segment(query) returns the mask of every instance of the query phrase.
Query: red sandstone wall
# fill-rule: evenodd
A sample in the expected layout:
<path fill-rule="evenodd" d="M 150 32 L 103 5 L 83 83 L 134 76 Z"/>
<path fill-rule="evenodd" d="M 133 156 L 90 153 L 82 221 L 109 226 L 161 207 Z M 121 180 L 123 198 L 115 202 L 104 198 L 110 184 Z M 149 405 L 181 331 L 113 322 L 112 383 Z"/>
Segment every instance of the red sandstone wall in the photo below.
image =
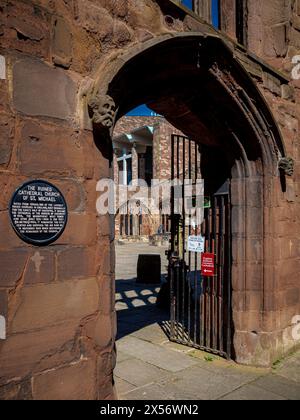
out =
<path fill-rule="evenodd" d="M 77 114 L 77 95 L 106 42 L 100 45 L 112 27 L 113 18 L 108 12 L 89 15 L 83 1 L 18 1 L 1 1 L 0 10 L 0 53 L 6 62 L 1 62 L 0 99 L 0 183 L 1 187 L 0 208 L 0 313 L 5 316 L 7 323 L 7 339 L 0 342 L 0 399 L 99 399 L 113 396 L 112 373 L 115 362 L 113 338 L 116 330 L 114 310 L 113 257 L 109 220 L 96 215 L 96 183 L 101 177 L 110 176 L 108 162 L 94 144 L 92 132 L 81 129 Z M 41 178 L 56 184 L 65 196 L 69 210 L 69 221 L 65 233 L 54 245 L 44 248 L 34 248 L 20 241 L 11 228 L 8 216 L 8 204 L 14 190 L 25 180 Z M 116 22 L 114 36 L 115 42 L 125 42 L 131 36 Z M 93 32 L 98 19 L 103 20 L 102 34 Z M 40 256 L 41 265 L 36 265 L 34 256 Z"/>
<path fill-rule="evenodd" d="M 90 126 L 82 124 L 83 100 L 85 93 L 98 75 L 96 70 L 106 55 L 116 53 L 135 43 L 142 42 L 163 33 L 186 30 L 202 30 L 203 25 L 188 16 L 165 23 L 156 2 L 149 0 L 140 1 L 130 0 L 69 0 L 2 0 L 0 8 L 0 55 L 6 60 L 0 64 L 0 183 L 1 187 L 0 208 L 0 308 L 7 321 L 7 339 L 0 342 L 0 398 L 45 399 L 92 399 L 113 397 L 112 371 L 115 364 L 114 341 L 116 326 L 114 307 L 114 255 L 108 218 L 97 217 L 95 208 L 97 180 L 110 175 L 109 163 L 95 146 Z M 299 198 L 299 109 L 300 103 L 299 82 L 295 82 L 294 98 L 290 90 L 283 92 L 277 78 L 260 81 L 262 90 L 280 124 L 288 152 L 295 160 L 296 168 L 293 178 L 289 179 L 287 194 L 282 194 L 277 186 L 270 192 L 274 198 L 274 209 L 269 216 L 273 218 L 270 251 L 274 253 L 274 292 L 271 300 L 265 299 L 264 311 L 270 311 L 264 326 L 253 317 L 261 317 L 261 291 L 249 295 L 246 318 L 241 328 L 263 327 L 261 343 L 266 360 L 291 348 L 296 343 L 291 340 L 291 317 L 300 313 L 299 280 L 300 265 L 299 242 L 300 207 Z M 13 191 L 23 181 L 37 177 L 51 181 L 61 189 L 67 199 L 70 215 L 69 224 L 63 236 L 53 245 L 40 250 L 26 245 L 17 238 L 10 226 L 8 216 L 8 203 Z M 264 35 L 264 43 L 254 41 L 255 33 L 260 34 L 261 29 L 252 31 L 253 50 L 281 68 L 286 63 L 291 70 L 290 56 L 299 53 L 299 0 L 284 3 L 293 5 L 293 15 L 288 10 L 282 23 L 278 21 L 278 7 L 284 2 L 272 1 L 256 2 L 258 13 L 252 12 L 253 20 L 259 22 L 260 8 L 263 7 L 263 25 L 268 33 Z M 288 47 L 282 44 L 283 29 L 286 20 L 292 23 Z M 247 348 L 249 359 L 256 350 L 256 337 Z M 43 261 L 39 269 L 33 259 L 37 252 Z M 278 30 L 276 48 L 269 46 Z M 240 304 L 236 293 L 234 306 L 238 309 Z M 271 26 L 266 22 L 270 9 Z"/>

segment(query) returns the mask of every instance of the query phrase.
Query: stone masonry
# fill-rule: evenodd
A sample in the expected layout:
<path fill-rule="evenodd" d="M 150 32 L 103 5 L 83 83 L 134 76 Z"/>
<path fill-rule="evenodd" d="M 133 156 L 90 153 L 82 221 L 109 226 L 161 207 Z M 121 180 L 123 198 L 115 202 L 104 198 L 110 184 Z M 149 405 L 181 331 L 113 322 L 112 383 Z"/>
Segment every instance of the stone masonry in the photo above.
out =
<path fill-rule="evenodd" d="M 266 128 L 252 135 L 253 143 L 260 137 L 263 151 L 272 149 L 274 142 L 270 130 L 279 130 L 284 146 L 261 158 L 248 142 L 247 175 L 241 176 L 239 163 L 233 172 L 233 295 L 234 343 L 237 362 L 267 366 L 299 345 L 299 339 L 292 334 L 295 329 L 295 316 L 300 314 L 299 274 L 300 270 L 300 168 L 299 163 L 300 71 L 297 67 L 297 58 L 300 54 L 300 0 L 248 0 L 245 25 L 247 36 L 244 46 L 236 43 L 234 14 L 230 13 L 222 34 L 174 0 L 2 0 L 0 6 L 0 273 L 0 314 L 6 321 L 6 340 L 0 340 L 0 399 L 115 399 L 114 382 L 116 321 L 114 293 L 114 237 L 109 217 L 97 215 L 97 180 L 112 176 L 111 140 L 106 129 L 93 126 L 88 110 L 87 101 L 99 88 L 105 96 L 116 83 L 119 70 L 125 69 L 119 85 L 127 90 L 122 97 L 120 88 L 112 92 L 117 108 L 117 119 L 149 96 L 142 89 L 153 85 L 142 82 L 138 99 L 127 83 L 141 83 L 134 73 L 131 59 L 148 59 L 147 51 L 167 42 L 196 46 L 183 69 L 170 65 L 166 51 L 156 55 L 150 78 L 166 96 L 171 95 L 159 77 L 171 70 L 182 71 L 183 80 L 193 81 L 185 77 L 187 69 L 211 69 L 221 90 L 212 91 L 202 110 L 204 114 L 211 101 L 231 89 L 230 101 L 247 101 L 252 121 L 259 121 Z M 8 211 L 10 198 L 18 186 L 29 179 L 44 179 L 58 186 L 68 202 L 69 222 L 63 236 L 53 245 L 42 248 L 27 245 L 18 239 L 10 225 Z M 190 104 L 183 106 L 177 95 L 166 107 L 165 97 L 152 106 L 168 114 L 168 120 L 188 135 L 201 132 L 202 142 L 208 142 L 209 131 Z M 196 48 L 211 41 L 226 57 L 215 65 L 205 62 L 209 50 L 197 54 Z M 295 169 L 291 176 L 282 173 L 284 188 L 280 185 L 277 163 L 284 151 L 284 157 L 293 159 Z M 173 76 L 166 79 L 184 96 L 184 83 Z M 222 64 L 230 68 L 236 76 L 222 73 Z M 243 114 L 243 106 L 233 105 L 229 110 Z M 215 111 L 224 106 L 223 100 L 217 100 Z M 268 120 L 266 124 L 260 113 L 263 109 Z M 178 49 L 178 54 L 189 53 L 188 49 Z M 192 85 L 196 94 L 200 81 Z M 236 86 L 248 86 L 248 93 Z M 227 0 L 223 4 L 232 11 Z M 209 128 L 216 129 L 216 120 Z M 243 228 L 253 233 L 245 235 Z"/>
<path fill-rule="evenodd" d="M 164 181 L 169 181 L 171 178 L 171 135 L 182 135 L 184 134 L 167 122 L 163 117 L 157 116 L 150 117 L 126 116 L 119 120 L 114 130 L 114 139 L 122 134 L 132 134 L 136 129 L 147 126 L 153 127 L 152 145 L 153 155 L 152 167 L 153 175 L 153 179 Z M 162 215 L 152 215 L 148 212 L 144 211 L 142 221 L 140 228 L 140 235 L 134 232 L 132 239 L 139 240 L 143 239 L 148 240 L 150 236 L 155 235 L 162 224 L 166 227 L 167 219 L 162 219 Z M 138 178 L 138 156 L 136 152 L 136 147 L 133 145 L 131 150 L 132 156 L 132 170 L 133 184 Z M 120 183 L 119 174 L 119 170 L 116 156 L 114 154 L 114 178 L 115 182 Z M 120 237 L 120 216 L 119 214 L 115 219 L 115 233 L 117 238 Z M 133 216 L 135 219 L 139 216 Z M 139 223 L 138 219 L 135 224 Z"/>

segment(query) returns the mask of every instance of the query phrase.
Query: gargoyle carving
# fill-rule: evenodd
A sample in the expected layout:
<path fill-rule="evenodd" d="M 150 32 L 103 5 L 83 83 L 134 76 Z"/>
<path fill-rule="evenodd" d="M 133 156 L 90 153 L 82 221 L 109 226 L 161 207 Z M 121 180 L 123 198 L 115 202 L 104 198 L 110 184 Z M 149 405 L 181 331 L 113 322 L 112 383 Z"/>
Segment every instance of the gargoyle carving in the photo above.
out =
<path fill-rule="evenodd" d="M 293 159 L 289 157 L 284 157 L 286 158 L 281 158 L 278 165 L 279 169 L 280 170 L 286 174 L 288 176 L 292 176 L 294 172 L 294 161 Z"/>
<path fill-rule="evenodd" d="M 97 94 L 91 98 L 88 103 L 89 114 L 94 124 L 102 127 L 107 129 L 111 129 L 114 125 L 116 113 L 116 106 L 114 100 L 110 96 L 106 95 Z"/>

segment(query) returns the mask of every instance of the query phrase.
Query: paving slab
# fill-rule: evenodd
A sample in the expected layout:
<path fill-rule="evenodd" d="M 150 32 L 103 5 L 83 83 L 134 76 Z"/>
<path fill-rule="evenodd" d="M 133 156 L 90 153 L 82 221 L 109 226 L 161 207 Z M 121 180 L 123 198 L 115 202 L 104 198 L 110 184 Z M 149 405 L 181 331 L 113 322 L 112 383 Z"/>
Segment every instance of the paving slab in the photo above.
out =
<path fill-rule="evenodd" d="M 122 397 L 122 399 L 127 400 L 141 400 L 158 401 L 173 400 L 180 399 L 175 396 L 174 396 L 167 387 L 163 387 L 158 384 L 151 384 L 144 387 L 139 388 L 133 391 L 128 393 Z"/>
<path fill-rule="evenodd" d="M 286 398 L 282 397 L 281 396 L 274 393 L 261 388 L 262 387 L 257 387 L 254 385 L 246 385 L 230 393 L 222 398 L 219 399 L 222 400 L 244 400 L 261 401 L 268 400 L 266 401 L 279 400 L 286 400 Z"/>
<path fill-rule="evenodd" d="M 300 352 L 298 352 L 298 353 L 290 357 L 285 361 L 277 368 L 275 372 L 279 375 L 285 377 L 285 378 L 296 382 L 300 385 Z"/>
<path fill-rule="evenodd" d="M 128 360 L 134 357 L 131 356 L 131 355 L 124 353 L 120 351 L 118 351 L 117 354 L 117 362 L 120 363 L 126 360 Z"/>
<path fill-rule="evenodd" d="M 115 385 L 117 392 L 117 394 L 119 398 L 123 395 L 127 394 L 127 393 L 136 389 L 136 387 L 128 382 L 116 376 L 115 377 Z"/>
<path fill-rule="evenodd" d="M 142 340 L 156 344 L 162 344 L 167 342 L 169 343 L 167 335 L 164 332 L 160 327 L 159 324 L 155 323 L 155 324 L 147 326 L 139 330 L 134 332 L 132 335 Z"/>
<path fill-rule="evenodd" d="M 275 374 L 270 375 L 260 378 L 253 384 L 257 387 L 262 388 L 267 391 L 274 393 L 290 400 L 300 400 L 300 385 L 295 382 Z"/>
<path fill-rule="evenodd" d="M 185 394 L 189 399 L 202 400 L 216 400 L 240 387 L 253 381 L 253 375 L 240 375 L 234 372 L 228 371 L 225 375 L 221 369 L 218 373 L 206 370 L 197 365 L 190 368 L 186 369 L 178 374 L 174 375 L 172 379 L 165 385 L 172 388 L 178 392 L 175 393 L 180 394 L 184 389 Z"/>
<path fill-rule="evenodd" d="M 170 376 L 170 372 L 157 368 L 157 367 L 137 359 L 131 359 L 121 362 L 119 362 L 115 370 L 116 377 L 120 378 L 133 385 L 139 387 L 163 380 L 167 380 Z"/>
<path fill-rule="evenodd" d="M 185 369 L 198 363 L 191 357 L 167 349 L 155 344 L 144 341 L 132 336 L 128 336 L 119 340 L 117 344 L 117 348 L 123 352 L 131 355 L 135 357 L 140 360 L 144 361 L 150 364 L 166 370 L 172 372 L 177 372 Z"/>

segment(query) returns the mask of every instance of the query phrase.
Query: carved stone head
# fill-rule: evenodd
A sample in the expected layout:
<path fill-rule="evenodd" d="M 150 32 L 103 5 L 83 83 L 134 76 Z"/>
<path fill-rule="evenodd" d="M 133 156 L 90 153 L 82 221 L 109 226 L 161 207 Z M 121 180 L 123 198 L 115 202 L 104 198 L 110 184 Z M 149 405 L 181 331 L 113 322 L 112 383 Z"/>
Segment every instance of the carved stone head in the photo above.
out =
<path fill-rule="evenodd" d="M 285 158 L 281 158 L 279 162 L 279 170 L 283 171 L 286 175 L 291 176 L 293 175 L 294 171 L 294 161 L 292 158 L 286 157 Z"/>
<path fill-rule="evenodd" d="M 116 111 L 116 106 L 114 100 L 110 96 L 97 94 L 90 100 L 88 105 L 91 118 L 94 124 L 101 125 L 104 127 L 109 129 L 113 127 L 115 119 Z"/>

